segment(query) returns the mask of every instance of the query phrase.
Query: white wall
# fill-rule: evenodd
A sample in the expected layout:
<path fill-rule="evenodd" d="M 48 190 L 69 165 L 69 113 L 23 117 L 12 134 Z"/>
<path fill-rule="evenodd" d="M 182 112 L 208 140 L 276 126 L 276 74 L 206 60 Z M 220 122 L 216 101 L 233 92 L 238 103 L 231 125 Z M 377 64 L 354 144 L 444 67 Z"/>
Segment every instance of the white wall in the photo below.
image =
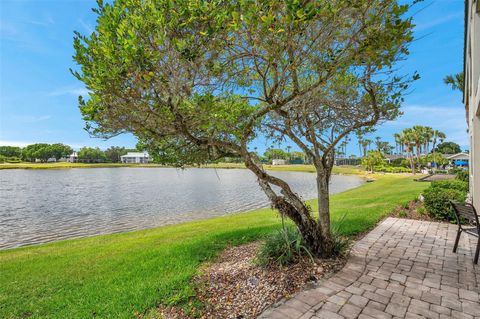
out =
<path fill-rule="evenodd" d="M 464 99 L 469 112 L 468 125 L 469 123 L 470 147 L 470 152 L 471 156 L 470 163 L 470 189 L 473 199 L 475 207 L 480 208 L 480 14 L 477 10 L 477 0 L 468 0 L 468 11 L 466 31 L 465 56 L 465 92 Z"/>

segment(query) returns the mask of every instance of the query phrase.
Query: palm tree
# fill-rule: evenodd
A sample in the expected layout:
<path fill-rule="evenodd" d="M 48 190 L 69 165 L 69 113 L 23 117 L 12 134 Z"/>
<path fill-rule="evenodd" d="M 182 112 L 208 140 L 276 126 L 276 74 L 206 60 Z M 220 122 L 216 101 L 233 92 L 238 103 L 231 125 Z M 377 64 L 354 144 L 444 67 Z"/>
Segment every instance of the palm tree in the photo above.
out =
<path fill-rule="evenodd" d="M 362 149 L 363 135 L 361 133 L 357 132 L 356 135 L 357 140 L 359 149 L 359 157 L 362 157 Z"/>
<path fill-rule="evenodd" d="M 426 126 L 428 127 L 424 127 L 423 136 L 424 134 L 424 154 L 428 154 L 429 152 L 429 148 L 431 141 L 432 143 L 433 134 L 434 130 L 430 127 Z"/>
<path fill-rule="evenodd" d="M 394 134 L 395 146 L 397 154 L 403 154 L 404 150 L 403 149 L 403 144 L 401 140 L 401 134 L 397 133 Z"/>
<path fill-rule="evenodd" d="M 436 151 L 435 151 L 437 140 L 441 143 L 443 142 L 446 137 L 445 133 L 442 132 L 437 130 L 433 130 L 432 135 L 432 143 L 433 161 L 433 168 L 435 172 L 436 170 L 436 164 L 435 160 L 436 156 Z"/>
<path fill-rule="evenodd" d="M 372 141 L 368 139 L 364 139 L 362 140 L 363 156 L 365 157 L 369 149 L 372 142 Z"/>
<path fill-rule="evenodd" d="M 401 134 L 399 135 L 399 139 L 405 148 L 406 153 L 408 160 L 409 158 L 411 169 L 412 169 L 412 173 L 415 174 L 415 167 L 413 159 L 414 155 L 413 149 L 416 144 L 415 140 L 416 136 L 415 132 L 412 128 L 408 128 L 403 130 Z"/>
<path fill-rule="evenodd" d="M 382 144 L 381 137 L 377 136 L 376 138 L 375 136 L 375 144 L 377 151 L 381 151 L 382 148 Z"/>
<path fill-rule="evenodd" d="M 445 139 L 446 137 L 445 133 L 442 132 L 437 130 L 434 130 L 432 136 L 432 152 L 435 152 L 435 150 L 437 142 L 438 140 L 441 144 Z"/>
<path fill-rule="evenodd" d="M 416 150 L 416 156 L 419 163 L 420 157 L 420 156 L 425 137 L 424 132 L 424 127 L 419 125 L 414 125 L 412 129 L 411 130 L 410 134 L 414 143 Z"/>

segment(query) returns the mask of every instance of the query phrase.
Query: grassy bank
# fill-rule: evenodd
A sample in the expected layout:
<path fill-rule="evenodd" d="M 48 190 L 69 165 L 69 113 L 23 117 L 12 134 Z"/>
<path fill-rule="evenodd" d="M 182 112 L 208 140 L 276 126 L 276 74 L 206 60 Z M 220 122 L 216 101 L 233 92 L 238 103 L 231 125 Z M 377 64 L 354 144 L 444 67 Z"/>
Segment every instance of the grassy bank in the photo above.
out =
<path fill-rule="evenodd" d="M 100 168 L 123 167 L 164 167 L 156 164 L 134 164 L 112 163 L 76 163 L 62 162 L 42 163 L 38 163 L 22 162 L 20 163 L 4 163 L 0 164 L 0 170 L 3 169 L 59 169 L 82 168 Z"/>
<path fill-rule="evenodd" d="M 168 167 L 157 164 L 133 164 L 111 163 L 68 163 L 64 162 L 50 163 L 29 163 L 24 162 L 20 163 L 6 163 L 0 164 L 0 169 L 58 169 L 85 168 L 101 168 L 124 167 Z M 283 171 L 314 172 L 316 171 L 313 165 L 265 165 L 266 170 Z M 334 174 L 364 174 L 365 172 L 362 168 L 353 166 L 336 166 L 332 169 Z M 201 166 L 203 168 L 208 168 L 229 169 L 240 168 L 245 169 L 244 164 L 234 163 L 215 163 L 217 164 L 212 164 Z"/>
<path fill-rule="evenodd" d="M 94 317 L 107 318 L 129 318 L 153 308 L 160 303 L 183 302 L 194 292 L 189 282 L 202 262 L 210 260 L 227 245 L 235 245 L 255 240 L 279 227 L 279 218 L 269 209 L 261 209 L 246 213 L 135 232 L 92 237 L 4 251 L 0 251 L 0 318 L 89 318 Z M 415 198 L 429 184 L 414 182 L 411 177 L 380 176 L 377 181 L 343 193 L 332 196 L 332 219 L 335 224 L 346 214 L 341 230 L 343 234 L 351 236 L 364 232 L 372 227 L 395 207 Z M 314 211 L 316 206 L 315 201 L 310 201 Z"/>

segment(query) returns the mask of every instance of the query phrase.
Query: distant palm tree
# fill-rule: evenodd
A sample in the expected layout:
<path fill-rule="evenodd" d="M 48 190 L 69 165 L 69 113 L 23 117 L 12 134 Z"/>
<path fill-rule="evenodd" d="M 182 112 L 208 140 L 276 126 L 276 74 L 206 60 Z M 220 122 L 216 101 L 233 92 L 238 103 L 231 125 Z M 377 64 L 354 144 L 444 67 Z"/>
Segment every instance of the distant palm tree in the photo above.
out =
<path fill-rule="evenodd" d="M 395 132 L 394 137 L 396 149 L 396 153 L 399 154 L 403 154 L 404 150 L 403 149 L 403 144 L 401 140 L 401 134 Z"/>
<path fill-rule="evenodd" d="M 415 139 L 416 135 L 413 129 L 414 128 L 408 128 L 403 130 L 399 137 L 400 142 L 403 144 L 408 160 L 409 158 L 411 169 L 412 169 L 412 173 L 415 174 L 415 167 L 413 159 L 414 155 L 414 151 L 413 150 L 416 145 Z"/>
<path fill-rule="evenodd" d="M 442 132 L 437 130 L 434 130 L 432 136 L 432 152 L 435 152 L 436 144 L 437 146 L 437 141 L 441 143 L 445 140 L 446 136 L 445 133 Z"/>
<path fill-rule="evenodd" d="M 359 149 L 359 157 L 362 157 L 362 149 L 363 135 L 361 133 L 357 132 L 356 135 L 357 140 Z"/>
<path fill-rule="evenodd" d="M 424 154 L 428 154 L 429 152 L 429 148 L 430 144 L 432 141 L 434 131 L 432 128 L 427 126 L 428 127 L 424 127 L 423 135 L 424 139 Z"/>
<path fill-rule="evenodd" d="M 361 142 L 363 150 L 363 156 L 367 156 L 366 155 L 369 149 L 372 142 L 371 140 L 367 139 L 363 139 Z"/>
<path fill-rule="evenodd" d="M 416 151 L 416 156 L 419 163 L 420 159 L 420 155 L 422 150 L 422 145 L 424 145 L 425 139 L 425 135 L 424 133 L 425 129 L 423 126 L 419 125 L 414 125 L 410 133 L 411 136 L 415 145 Z"/>
<path fill-rule="evenodd" d="M 433 161 L 433 168 L 435 172 L 436 170 L 436 164 L 435 160 L 436 156 L 436 149 L 435 151 L 437 140 L 441 143 L 444 141 L 446 137 L 445 133 L 442 132 L 437 130 L 433 130 L 432 135 L 432 143 Z"/>

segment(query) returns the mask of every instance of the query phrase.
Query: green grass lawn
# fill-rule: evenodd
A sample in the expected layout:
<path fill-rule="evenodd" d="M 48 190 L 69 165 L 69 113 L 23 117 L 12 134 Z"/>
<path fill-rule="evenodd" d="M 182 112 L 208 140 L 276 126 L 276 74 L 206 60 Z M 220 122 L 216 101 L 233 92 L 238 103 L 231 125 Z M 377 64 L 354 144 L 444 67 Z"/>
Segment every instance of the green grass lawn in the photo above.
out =
<path fill-rule="evenodd" d="M 184 303 L 193 293 L 194 289 L 189 280 L 195 275 L 201 263 L 213 259 L 224 247 L 253 241 L 279 227 L 280 221 L 276 214 L 269 209 L 259 209 L 251 212 L 141 231 L 62 241 L 36 246 L 0 251 L 0 318 L 93 318 L 133 318 L 136 314 L 147 312 L 160 303 Z M 352 190 L 332 196 L 332 219 L 335 224 L 346 214 L 341 230 L 343 234 L 351 236 L 364 232 L 372 227 L 395 207 L 415 198 L 429 184 L 416 182 L 410 177 L 386 175 L 373 182 Z M 316 202 L 310 201 L 314 211 Z"/>

